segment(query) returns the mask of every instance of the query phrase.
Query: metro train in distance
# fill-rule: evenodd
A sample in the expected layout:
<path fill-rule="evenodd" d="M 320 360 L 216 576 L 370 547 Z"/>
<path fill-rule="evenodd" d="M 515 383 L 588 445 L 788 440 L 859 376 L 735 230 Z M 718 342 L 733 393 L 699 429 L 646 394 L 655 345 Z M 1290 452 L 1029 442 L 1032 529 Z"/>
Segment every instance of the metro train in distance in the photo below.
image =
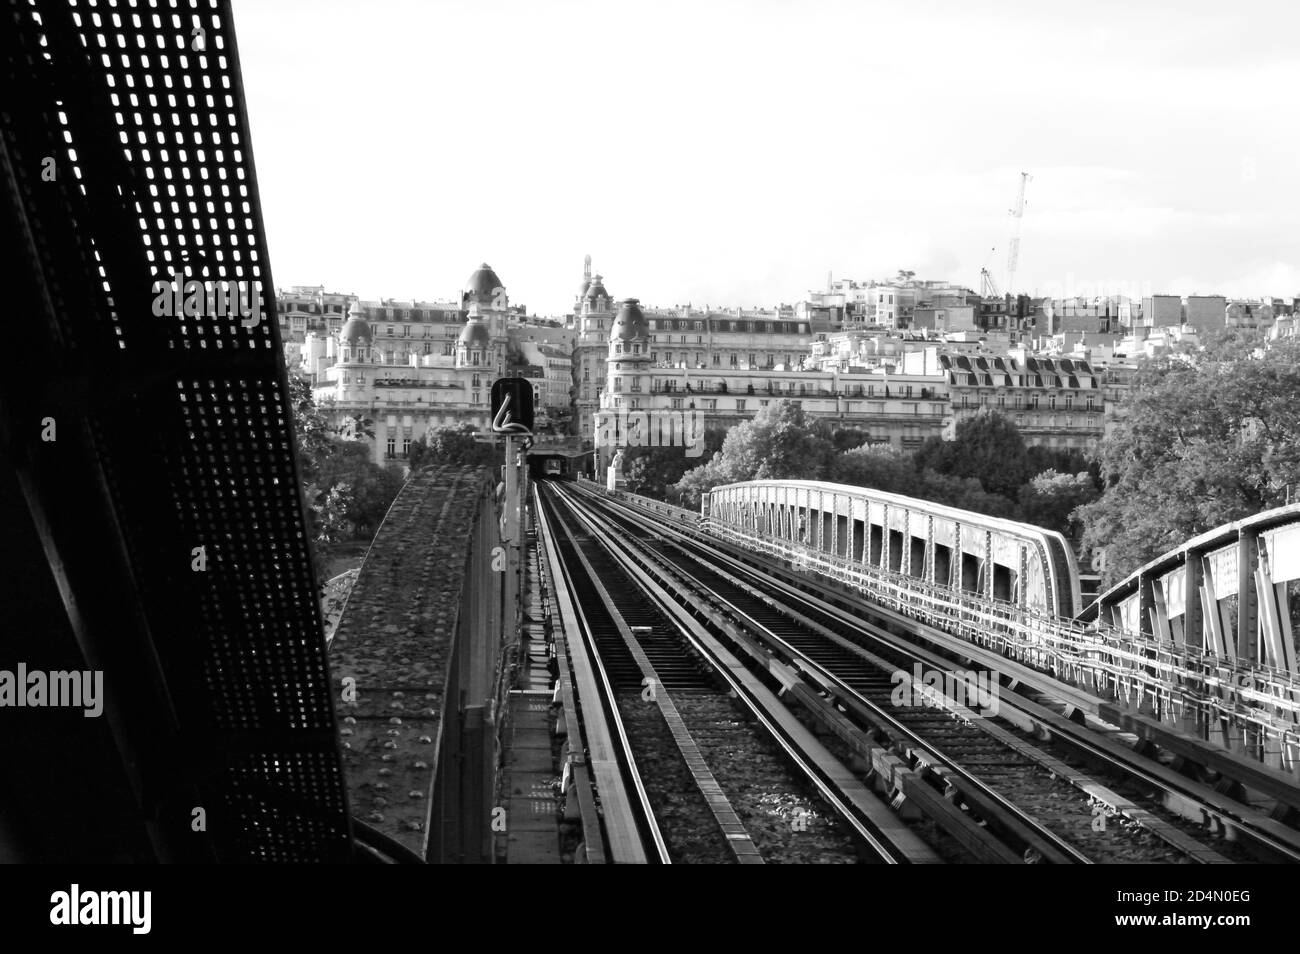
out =
<path fill-rule="evenodd" d="M 558 477 L 562 475 L 563 471 L 562 462 L 556 458 L 548 458 L 545 463 L 544 470 L 544 474 L 548 477 Z"/>
<path fill-rule="evenodd" d="M 814 553 L 818 551 L 897 581 L 917 580 L 917 590 L 941 587 L 1043 613 L 1073 618 L 1082 610 L 1079 569 L 1073 550 L 1061 534 L 1036 526 L 861 487 L 805 480 L 758 481 L 718 486 L 700 499 L 703 529 L 720 528 L 732 536 L 794 546 Z"/>

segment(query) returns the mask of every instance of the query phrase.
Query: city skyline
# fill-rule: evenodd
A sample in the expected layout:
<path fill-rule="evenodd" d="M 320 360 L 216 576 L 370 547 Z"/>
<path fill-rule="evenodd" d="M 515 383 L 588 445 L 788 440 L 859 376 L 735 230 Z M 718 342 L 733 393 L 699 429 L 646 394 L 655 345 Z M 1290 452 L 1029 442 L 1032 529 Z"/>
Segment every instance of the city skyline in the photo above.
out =
<path fill-rule="evenodd" d="M 763 4 L 647 13 L 576 3 L 536 8 L 513 4 L 371 4 L 363 17 L 334 2 L 305 5 L 285 0 L 235 10 L 274 274 L 281 286 L 322 283 L 367 297 L 426 298 L 453 292 L 480 260 L 499 270 L 515 299 L 546 316 L 569 312 L 587 252 L 616 295 L 658 305 L 764 306 L 796 299 L 835 277 L 888 277 L 901 268 L 977 287 L 982 265 L 1003 283 L 1019 172 L 1030 172 L 1016 291 L 1042 294 L 1067 285 L 1148 286 L 1154 292 L 1294 295 L 1300 287 L 1300 242 L 1274 197 L 1297 194 L 1300 172 L 1292 161 L 1300 136 L 1285 119 L 1300 67 L 1287 39 L 1298 15 L 1284 4 L 1258 4 L 1256 19 L 1200 7 L 1092 5 L 1086 13 L 1059 14 L 1016 3 L 1002 6 L 998 18 L 951 4 L 923 4 L 902 13 L 835 4 Z"/>

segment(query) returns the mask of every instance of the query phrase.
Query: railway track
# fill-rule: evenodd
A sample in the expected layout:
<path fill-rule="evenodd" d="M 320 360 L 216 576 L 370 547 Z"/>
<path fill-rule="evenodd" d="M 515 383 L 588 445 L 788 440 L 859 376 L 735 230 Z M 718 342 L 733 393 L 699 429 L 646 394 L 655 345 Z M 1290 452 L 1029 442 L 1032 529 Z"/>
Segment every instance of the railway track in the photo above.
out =
<path fill-rule="evenodd" d="M 829 792 L 808 762 L 764 715 L 759 701 L 720 668 L 719 660 L 689 640 L 637 582 L 581 520 L 539 495 L 543 516 L 571 592 L 582 609 L 587 650 L 607 692 L 600 715 L 615 721 L 624 744 L 627 787 L 641 792 L 639 830 L 656 832 L 662 848 L 652 860 L 692 863 L 753 863 L 897 861 L 907 853 L 893 850 L 855 818 L 851 807 Z M 584 721 L 598 715 L 594 701 L 584 699 Z"/>
<path fill-rule="evenodd" d="M 624 539 L 634 542 L 646 565 L 656 564 L 698 594 L 704 594 L 716 613 L 735 623 L 766 652 L 795 667 L 860 730 L 905 758 L 918 775 L 977 820 L 985 838 L 997 837 L 1004 851 L 973 843 L 971 832 L 952 831 L 982 860 L 1009 860 L 1007 848 L 1029 861 L 1068 862 L 1220 862 L 1251 859 L 1238 848 L 1221 841 L 1212 848 L 1202 840 L 1202 831 L 1163 809 L 1160 797 L 1151 797 L 1154 781 L 1109 761 L 1100 779 L 1063 751 L 1043 751 L 1032 735 L 972 711 L 951 694 L 935 694 L 925 683 L 963 687 L 934 655 L 872 631 L 859 620 L 848 622 L 784 586 L 776 600 L 766 579 L 717 550 L 680 537 L 670 529 L 585 494 Z M 985 687 L 1003 695 L 997 683 Z M 949 819 L 950 830 L 962 827 Z M 1271 845 L 1285 853 L 1285 844 Z"/>

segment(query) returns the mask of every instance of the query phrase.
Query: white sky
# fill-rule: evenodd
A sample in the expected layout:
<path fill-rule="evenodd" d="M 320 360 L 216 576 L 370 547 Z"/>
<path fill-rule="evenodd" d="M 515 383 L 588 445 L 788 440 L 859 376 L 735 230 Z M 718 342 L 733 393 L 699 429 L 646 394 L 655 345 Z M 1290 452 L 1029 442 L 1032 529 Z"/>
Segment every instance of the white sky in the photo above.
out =
<path fill-rule="evenodd" d="M 587 252 L 613 295 L 655 304 L 767 305 L 797 300 L 834 277 L 885 278 L 903 268 L 975 287 L 984 262 L 1003 284 L 1019 172 L 1031 172 L 1016 286 L 1030 292 L 1300 294 L 1300 2 L 937 2 L 654 0 L 638 3 L 537 0 L 235 0 L 236 25 L 273 273 L 278 285 L 315 284 L 368 297 L 453 298 L 480 261 L 494 266 L 515 302 L 543 315 L 570 311 Z"/>

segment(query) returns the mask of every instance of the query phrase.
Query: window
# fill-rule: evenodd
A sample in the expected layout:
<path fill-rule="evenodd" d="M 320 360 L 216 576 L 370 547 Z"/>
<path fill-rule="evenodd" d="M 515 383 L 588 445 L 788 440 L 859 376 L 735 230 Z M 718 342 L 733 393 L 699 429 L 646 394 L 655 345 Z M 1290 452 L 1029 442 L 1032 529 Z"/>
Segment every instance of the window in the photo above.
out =
<path fill-rule="evenodd" d="M 390 325 L 386 327 L 386 336 L 390 337 L 394 337 L 394 326 Z"/>
<path fill-rule="evenodd" d="M 697 336 L 697 344 L 702 344 L 703 339 L 702 336 Z"/>
<path fill-rule="evenodd" d="M 1073 407 L 1073 395 L 1068 395 L 1065 399 L 1065 409 L 1070 411 Z"/>
<path fill-rule="evenodd" d="M 411 329 L 409 325 L 403 325 L 403 337 L 411 337 Z"/>
<path fill-rule="evenodd" d="M 707 410 L 716 410 L 717 403 L 716 399 L 706 399 L 703 401 L 704 409 Z"/>
<path fill-rule="evenodd" d="M 658 352 L 651 352 L 652 361 L 657 363 L 658 359 Z"/>
<path fill-rule="evenodd" d="M 715 367 L 720 365 L 720 355 L 715 352 L 712 356 L 712 363 Z"/>
<path fill-rule="evenodd" d="M 356 384 L 365 384 L 365 374 L 358 374 L 356 377 Z"/>
<path fill-rule="evenodd" d="M 583 374 L 583 382 L 590 382 L 590 372 L 588 369 L 584 369 Z"/>
<path fill-rule="evenodd" d="M 480 402 L 480 392 L 476 391 L 472 392 L 471 399 L 471 403 L 476 404 Z"/>
<path fill-rule="evenodd" d="M 679 398 L 672 398 L 671 401 L 671 408 L 675 410 L 680 410 L 682 407 L 682 403 L 683 399 Z"/>
<path fill-rule="evenodd" d="M 756 365 L 756 354 L 750 353 L 748 356 L 748 363 L 751 368 Z"/>
<path fill-rule="evenodd" d="M 618 391 L 622 391 L 622 380 L 621 376 L 619 377 L 615 377 L 614 382 L 614 390 Z"/>
<path fill-rule="evenodd" d="M 396 455 L 395 452 L 395 438 L 389 437 L 386 442 L 386 459 L 394 459 Z"/>
<path fill-rule="evenodd" d="M 1054 410 L 1056 409 L 1056 396 L 1052 394 L 1049 398 L 1049 409 Z"/>
<path fill-rule="evenodd" d="M 759 402 L 760 408 L 764 408 L 769 406 L 769 400 L 760 400 Z"/>
<path fill-rule="evenodd" d="M 703 363 L 703 354 L 698 352 L 695 355 L 695 363 L 698 365 Z"/>
<path fill-rule="evenodd" d="M 737 399 L 736 404 L 736 412 L 744 412 L 746 408 L 746 401 L 743 399 Z"/>
<path fill-rule="evenodd" d="M 402 458 L 408 458 L 411 443 L 411 439 L 408 437 L 404 437 L 402 444 Z"/>
<path fill-rule="evenodd" d="M 731 367 L 736 367 L 738 363 L 738 355 L 733 353 L 729 357 L 729 362 Z"/>
<path fill-rule="evenodd" d="M 641 392 L 641 379 L 638 377 L 633 377 L 631 380 L 631 392 Z"/>
<path fill-rule="evenodd" d="M 449 342 L 445 342 L 443 348 L 442 352 L 444 356 L 451 356 L 453 352 L 452 349 L 452 344 Z"/>
<path fill-rule="evenodd" d="M 480 374 L 474 373 L 472 376 L 472 387 L 476 389 L 480 388 L 481 384 L 481 379 Z"/>

